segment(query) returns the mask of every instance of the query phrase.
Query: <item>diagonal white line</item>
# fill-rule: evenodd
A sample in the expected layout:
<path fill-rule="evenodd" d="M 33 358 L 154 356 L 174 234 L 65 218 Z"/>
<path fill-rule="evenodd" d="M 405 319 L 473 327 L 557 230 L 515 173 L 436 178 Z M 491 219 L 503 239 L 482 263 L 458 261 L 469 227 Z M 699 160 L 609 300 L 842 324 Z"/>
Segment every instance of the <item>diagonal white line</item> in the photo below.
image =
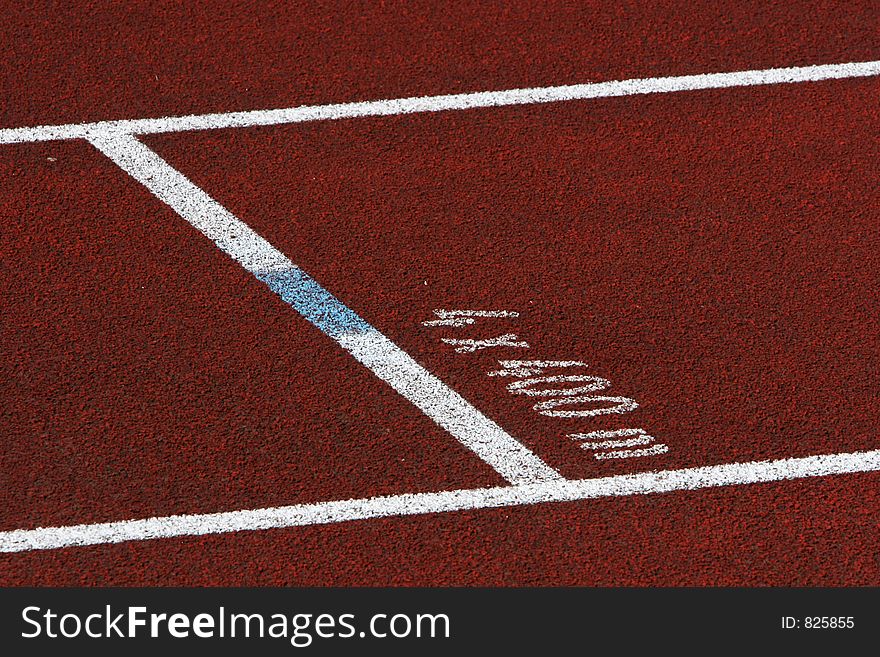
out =
<path fill-rule="evenodd" d="M 0 144 L 83 138 L 118 132 L 133 134 L 143 134 L 212 129 L 274 125 L 313 121 L 375 116 L 381 116 L 567 101 L 622 96 L 817 81 L 880 75 L 880 61 L 860 62 L 650 78 L 594 83 L 431 96 L 275 109 L 156 118 L 17 128 L 0 130 Z"/>
<path fill-rule="evenodd" d="M 0 532 L 0 552 L 22 552 L 176 537 L 336 523 L 357 520 L 523 505 L 692 490 L 880 470 L 880 450 L 864 452 L 824 455 L 768 461 L 738 463 L 590 479 L 557 481 L 513 486 L 399 495 L 206 514 L 181 515 L 103 523 L 16 530 Z"/>
<path fill-rule="evenodd" d="M 132 135 L 117 134 L 110 136 L 92 137 L 91 142 L 115 163 L 216 244 L 222 250 L 277 294 L 296 311 L 335 341 L 371 371 L 477 455 L 510 483 L 520 484 L 561 479 L 561 475 L 545 463 L 535 454 L 434 376 L 385 336 L 346 306 L 263 238 Z"/>

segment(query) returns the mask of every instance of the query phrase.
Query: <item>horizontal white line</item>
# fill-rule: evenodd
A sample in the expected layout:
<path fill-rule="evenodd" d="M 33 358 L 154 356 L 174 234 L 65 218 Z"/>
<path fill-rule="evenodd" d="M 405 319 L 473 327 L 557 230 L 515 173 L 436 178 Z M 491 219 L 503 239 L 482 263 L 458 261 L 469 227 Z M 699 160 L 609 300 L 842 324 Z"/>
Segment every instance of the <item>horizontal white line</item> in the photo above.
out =
<path fill-rule="evenodd" d="M 739 463 L 579 480 L 570 480 L 502 487 L 400 495 L 207 514 L 183 515 L 101 523 L 0 532 L 0 552 L 18 552 L 115 543 L 153 539 L 335 523 L 358 520 L 554 502 L 566 502 L 603 497 L 625 496 L 748 484 L 880 470 L 880 450 L 864 452 L 835 454 L 767 461 Z"/>
<path fill-rule="evenodd" d="M 880 61 L 861 62 L 637 79 L 571 85 L 443 95 L 275 109 L 144 119 L 124 120 L 6 129 L 0 130 L 0 144 L 96 137 L 108 133 L 146 134 L 196 130 L 274 125 L 311 121 L 430 112 L 577 100 L 621 96 L 827 80 L 880 75 Z"/>

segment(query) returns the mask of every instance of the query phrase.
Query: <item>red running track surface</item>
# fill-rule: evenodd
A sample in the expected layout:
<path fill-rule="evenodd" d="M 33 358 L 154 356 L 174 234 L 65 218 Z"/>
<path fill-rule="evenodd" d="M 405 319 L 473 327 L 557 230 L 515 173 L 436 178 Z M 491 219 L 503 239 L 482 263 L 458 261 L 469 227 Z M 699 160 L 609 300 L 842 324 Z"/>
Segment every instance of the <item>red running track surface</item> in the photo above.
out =
<path fill-rule="evenodd" d="M 877 155 L 876 78 L 828 82 L 151 137 L 147 144 L 568 478 L 877 448 Z M 3 146 L 3 435 L 3 530 L 171 514 L 209 512 L 370 495 L 498 485 L 501 478 L 359 365 L 86 143 Z M 266 5 L 247 17 L 237 8 L 157 9 L 149 16 L 96 11 L 37 18 L 14 8 L 9 51 L 3 126 L 233 110 L 662 75 L 876 59 L 875 17 L 855 6 L 832 15 L 815 7 L 562 8 L 537 16 L 526 7 L 431 14 L 426 7 L 341 6 L 328 13 Z M 7 584 L 874 584 L 880 581 L 876 551 L 877 477 L 867 474 L 738 488 L 494 510 L 0 556 L 0 582 Z M 533 345 L 526 355 L 509 350 L 502 357 L 583 360 L 641 407 L 631 414 L 578 420 L 547 419 L 484 373 L 498 366 L 494 350 L 456 355 L 439 337 L 487 337 L 480 332 L 514 332 Z M 663 456 L 598 463 L 565 433 L 641 426 L 671 447 Z M 421 327 L 442 306 L 518 310 L 522 316 L 458 329 Z"/>

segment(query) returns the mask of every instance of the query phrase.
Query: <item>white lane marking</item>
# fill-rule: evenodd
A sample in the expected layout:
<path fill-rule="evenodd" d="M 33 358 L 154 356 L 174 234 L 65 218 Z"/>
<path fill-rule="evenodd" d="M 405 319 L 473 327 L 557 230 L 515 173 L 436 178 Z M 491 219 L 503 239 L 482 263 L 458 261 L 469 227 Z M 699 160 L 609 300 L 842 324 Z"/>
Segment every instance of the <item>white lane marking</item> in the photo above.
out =
<path fill-rule="evenodd" d="M 873 76 L 880 74 L 880 61 L 860 62 L 649 78 L 558 86 L 456 94 L 286 108 L 170 117 L 17 128 L 0 130 L 0 143 L 16 143 L 65 139 L 89 138 L 109 133 L 147 134 L 183 131 L 287 124 L 312 121 L 431 112 L 570 101 L 609 97 L 805 82 Z"/>
<path fill-rule="evenodd" d="M 880 450 L 835 454 L 766 461 L 737 463 L 580 480 L 566 480 L 514 486 L 399 495 L 206 514 L 182 515 L 92 524 L 15 530 L 0 532 L 0 552 L 18 552 L 115 543 L 131 541 L 335 523 L 348 521 L 555 502 L 567 502 L 596 498 L 650 494 L 777 481 L 880 470 Z"/>
<path fill-rule="evenodd" d="M 456 347 L 455 351 L 459 353 L 470 353 L 483 349 L 500 347 L 529 348 L 529 344 L 524 341 L 518 341 L 518 336 L 515 334 L 505 334 L 494 338 L 484 339 L 462 339 L 442 338 L 441 341 L 446 344 Z"/>
<path fill-rule="evenodd" d="M 513 311 L 452 310 L 438 309 L 433 312 L 439 319 L 433 320 L 429 320 L 422 322 L 422 326 L 428 327 L 445 326 L 460 327 L 474 324 L 477 318 L 518 318 L 520 313 Z"/>
<path fill-rule="evenodd" d="M 295 310 L 339 344 L 374 373 L 456 438 L 511 483 L 519 484 L 562 479 L 560 474 L 429 372 L 290 261 L 287 257 L 132 135 L 112 135 L 89 140 L 109 158 L 211 240 L 222 250 L 268 286 Z"/>

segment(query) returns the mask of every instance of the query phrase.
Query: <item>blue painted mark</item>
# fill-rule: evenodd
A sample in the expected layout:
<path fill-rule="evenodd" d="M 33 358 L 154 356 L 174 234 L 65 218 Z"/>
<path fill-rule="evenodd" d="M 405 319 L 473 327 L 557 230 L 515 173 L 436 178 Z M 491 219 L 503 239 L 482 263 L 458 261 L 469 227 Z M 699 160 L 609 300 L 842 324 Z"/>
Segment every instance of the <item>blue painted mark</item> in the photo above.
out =
<path fill-rule="evenodd" d="M 285 270 L 265 273 L 255 272 L 255 276 L 264 283 L 312 324 L 334 339 L 345 333 L 374 331 L 375 329 L 307 274 L 297 267 Z"/>

